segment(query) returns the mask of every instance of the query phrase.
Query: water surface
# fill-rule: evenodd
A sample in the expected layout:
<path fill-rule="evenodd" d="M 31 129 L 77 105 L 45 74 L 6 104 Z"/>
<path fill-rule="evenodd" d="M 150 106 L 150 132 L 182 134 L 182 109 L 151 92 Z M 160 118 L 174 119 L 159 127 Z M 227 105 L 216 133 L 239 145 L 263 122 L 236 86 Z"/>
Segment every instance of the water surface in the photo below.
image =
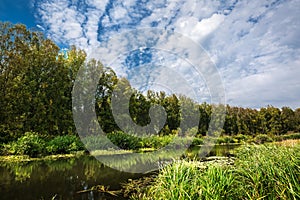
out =
<path fill-rule="evenodd" d="M 119 199 L 125 199 L 120 197 L 111 196 L 107 194 L 96 192 L 76 193 L 79 191 L 91 188 L 92 186 L 101 184 L 102 185 L 109 186 L 113 190 L 121 189 L 121 183 L 125 183 L 129 179 L 135 179 L 146 175 L 142 174 L 135 174 L 118 171 L 114 169 L 105 166 L 93 157 L 85 155 L 80 157 L 67 158 L 49 161 L 13 162 L 0 162 L 0 200 L 30 200 L 41 199 L 45 200 L 52 199 L 55 195 L 56 199 L 70 200 Z M 234 153 L 234 149 L 240 145 L 217 145 L 206 149 L 210 152 L 206 156 L 229 156 Z M 191 147 L 186 153 L 186 156 L 192 158 L 201 158 L 201 154 L 207 150 L 203 147 L 199 146 Z M 130 162 L 127 164 L 136 164 Z"/>
<path fill-rule="evenodd" d="M 96 199 L 118 199 L 110 195 L 97 192 L 90 192 L 78 194 L 77 191 L 88 189 L 95 185 L 100 185 L 110 186 L 110 189 L 120 189 L 120 184 L 125 182 L 129 179 L 139 178 L 143 174 L 133 174 L 122 172 L 106 167 L 93 157 L 89 156 L 83 156 L 75 158 L 61 159 L 53 161 L 42 161 L 20 162 L 15 163 L 5 162 L 0 163 L 0 188 L 1 200 L 19 200 L 50 199 L 56 196 L 56 199 L 69 199 L 76 200 L 87 199 L 91 200 Z"/>

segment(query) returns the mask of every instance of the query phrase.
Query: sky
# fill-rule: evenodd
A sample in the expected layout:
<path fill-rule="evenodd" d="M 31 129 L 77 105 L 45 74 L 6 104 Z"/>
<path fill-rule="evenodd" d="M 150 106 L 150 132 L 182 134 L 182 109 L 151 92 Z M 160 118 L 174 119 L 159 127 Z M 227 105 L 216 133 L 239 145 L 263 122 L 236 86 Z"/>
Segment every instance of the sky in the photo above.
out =
<path fill-rule="evenodd" d="M 26 1 L 20 0 L 13 1 L 1 0 L 0 7 L 0 20 L 23 23 L 30 27 L 44 32 L 47 37 L 52 39 L 62 48 L 74 45 L 85 50 L 89 56 L 101 60 L 104 64 L 113 68 L 119 76 L 127 77 L 133 85 L 140 90 L 154 89 L 190 95 L 200 101 L 215 102 L 225 102 L 230 105 L 255 108 L 271 105 L 278 107 L 287 106 L 294 108 L 300 108 L 300 0 L 167 0 L 125 0 L 121 1 L 113 0 L 30 0 Z"/>

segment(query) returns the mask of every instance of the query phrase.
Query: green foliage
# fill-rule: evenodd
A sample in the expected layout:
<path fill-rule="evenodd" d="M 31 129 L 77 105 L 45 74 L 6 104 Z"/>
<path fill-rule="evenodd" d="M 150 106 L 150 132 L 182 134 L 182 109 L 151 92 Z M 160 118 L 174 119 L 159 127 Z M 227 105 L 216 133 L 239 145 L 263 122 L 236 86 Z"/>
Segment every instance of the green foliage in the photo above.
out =
<path fill-rule="evenodd" d="M 210 199 L 274 199 L 300 199 L 300 145 L 293 147 L 288 147 L 271 145 L 265 146 L 261 145 L 257 146 L 252 146 L 244 146 L 238 151 L 236 160 L 234 164 L 227 166 L 218 164 L 204 165 L 194 161 L 177 161 L 161 169 L 158 175 L 152 183 L 144 189 L 140 189 L 141 193 L 132 195 L 132 199 L 201 199 L 205 200 Z"/>
<path fill-rule="evenodd" d="M 28 155 L 31 157 L 35 157 L 39 155 L 56 154 L 71 153 L 77 151 L 84 150 L 84 145 L 77 136 L 70 135 L 54 137 L 52 140 L 48 141 L 43 138 L 36 133 L 32 132 L 28 132 L 23 136 L 16 141 L 4 145 L 2 154 L 23 155 Z"/>
<path fill-rule="evenodd" d="M 282 140 L 295 139 L 300 139 L 300 133 L 290 133 L 292 134 L 283 135 L 280 137 Z"/>
<path fill-rule="evenodd" d="M 99 79 L 95 95 L 95 110 L 101 127 L 114 144 L 124 149 L 155 148 L 160 148 L 169 143 L 174 135 L 178 134 L 179 126 L 184 134 L 188 136 L 196 134 L 198 138 L 194 140 L 193 145 L 203 144 L 201 137 L 207 135 L 212 111 L 218 107 L 204 103 L 200 104 L 185 96 L 168 95 L 164 92 L 147 91 L 147 96 L 132 88 L 128 80 L 124 78 L 118 78 L 112 69 L 102 65 L 100 61 L 94 60 L 86 60 L 86 55 L 84 51 L 72 47 L 65 53 L 61 53 L 59 47 L 52 41 L 48 39 L 41 33 L 29 30 L 24 25 L 5 23 L 0 22 L 0 58 L 0 143 L 8 143 L 24 136 L 24 132 L 34 132 L 52 137 L 60 135 L 71 135 L 75 133 L 75 127 L 72 112 L 72 91 L 78 70 L 84 63 L 88 66 L 86 70 L 92 75 L 97 74 Z M 298 139 L 298 134 L 280 137 L 286 133 L 300 131 L 300 109 L 293 110 L 288 107 L 278 108 L 268 106 L 259 110 L 247 108 L 233 107 L 226 105 L 227 112 L 223 129 L 216 132 L 222 133 L 222 137 L 217 139 L 216 143 L 241 143 L 254 136 L 254 142 L 263 143 L 273 140 L 266 135 L 271 135 L 278 139 Z M 116 116 L 113 116 L 111 106 L 112 97 L 119 96 L 112 91 L 117 91 L 120 96 L 129 94 L 129 106 L 127 101 L 124 110 L 129 110 L 129 115 L 119 115 L 120 119 L 125 125 L 130 126 L 129 120 L 139 126 L 144 126 L 161 119 L 157 116 L 163 113 L 159 111 L 154 113 L 151 120 L 149 113 L 151 106 L 158 105 L 164 107 L 166 114 L 166 121 L 160 128 L 154 124 L 150 129 L 156 130 L 160 137 L 155 136 L 144 139 L 122 133 L 128 131 L 116 125 Z M 81 149 L 79 143 L 75 142 L 73 148 L 67 145 L 70 139 L 62 138 L 67 147 L 62 147 L 60 151 L 55 140 L 48 149 L 51 153 L 69 151 L 68 149 Z M 90 86 L 87 81 L 82 80 L 82 92 Z M 192 116 L 196 114 L 199 115 L 200 120 L 195 123 Z M 142 133 L 146 134 L 151 131 L 140 131 L 137 127 L 136 135 Z M 91 123 L 82 121 L 83 125 Z M 88 145 L 92 145 L 93 138 Z M 182 109 L 186 110 L 183 115 Z M 128 129 L 133 127 L 124 127 Z"/>
<path fill-rule="evenodd" d="M 108 139 L 114 144 L 123 149 L 132 150 L 136 150 L 142 148 L 152 148 L 157 149 L 161 148 L 165 146 L 171 142 L 174 136 L 170 135 L 162 136 L 153 136 L 149 137 L 141 138 L 127 134 L 121 131 L 111 133 L 107 134 Z"/>
<path fill-rule="evenodd" d="M 106 150 L 110 148 L 111 148 L 111 146 L 109 142 L 105 136 L 89 136 L 82 138 L 82 141 L 86 148 L 86 149 L 91 150 Z"/>
<path fill-rule="evenodd" d="M 250 137 L 250 136 L 245 135 L 241 134 L 237 134 L 239 135 L 234 136 L 234 138 L 237 142 L 238 143 L 243 143 L 248 141 Z"/>
<path fill-rule="evenodd" d="M 271 142 L 273 141 L 272 137 L 269 136 L 264 134 L 260 134 L 256 136 L 255 137 L 252 141 L 257 144 L 262 144 L 267 142 Z"/>
<path fill-rule="evenodd" d="M 19 155 L 28 155 L 32 157 L 35 157 L 39 155 L 44 154 L 46 153 L 45 148 L 45 142 L 37 133 L 31 132 L 26 132 L 24 136 L 20 137 L 18 140 L 7 145 L 6 144 L 7 153 Z"/>
<path fill-rule="evenodd" d="M 162 169 L 159 174 L 155 181 L 143 196 L 142 199 L 168 199 L 173 200 L 182 199 L 228 199 L 233 193 L 234 188 L 231 188 L 234 179 L 229 169 L 229 168 L 218 166 L 209 166 L 205 169 L 192 162 L 178 161 Z"/>
<path fill-rule="evenodd" d="M 230 136 L 219 136 L 221 137 L 217 138 L 217 144 L 225 144 L 232 143 L 236 143 L 239 141 L 234 138 Z"/>
<path fill-rule="evenodd" d="M 141 138 L 127 134 L 121 131 L 115 131 L 117 132 L 110 133 L 106 135 L 107 139 L 101 136 L 90 136 L 83 138 L 83 143 L 86 145 L 87 149 L 94 150 L 106 150 L 110 148 L 114 148 L 110 145 L 110 142 L 117 146 L 122 149 L 131 150 L 137 150 L 143 148 L 159 149 L 169 144 L 172 140 L 174 136 L 170 135 L 162 136 L 153 136 L 149 137 Z M 111 141 L 107 141 L 108 138 Z"/>
<path fill-rule="evenodd" d="M 0 45 L 1 49 L 0 56 L 1 60 L 0 67 L 0 137 L 1 141 L 17 140 L 24 132 L 33 131 L 42 134 L 52 134 L 54 135 L 72 133 L 75 129 L 72 118 L 72 102 L 71 93 L 76 73 L 85 59 L 85 53 L 73 47 L 70 49 L 66 56 L 62 55 L 57 45 L 38 32 L 28 30 L 24 25 L 18 24 L 14 25 L 0 22 Z"/>
<path fill-rule="evenodd" d="M 72 135 L 67 135 L 63 136 L 58 136 L 49 141 L 46 148 L 48 153 L 51 154 L 60 154 L 69 153 L 77 151 L 84 150 L 84 146 L 80 139 L 76 136 Z"/>
<path fill-rule="evenodd" d="M 203 138 L 199 138 L 198 137 L 194 138 L 194 139 L 191 145 L 195 146 L 198 145 L 203 145 L 204 143 L 204 142 Z"/>
<path fill-rule="evenodd" d="M 138 149 L 143 147 L 141 142 L 143 141 L 139 138 L 125 133 L 121 131 L 117 131 L 115 132 L 114 132 L 107 134 L 108 139 L 114 144 L 121 148 L 122 149 L 131 149 L 133 150 Z"/>
<path fill-rule="evenodd" d="M 145 137 L 142 141 L 144 149 L 145 148 L 152 148 L 157 149 L 162 148 L 170 143 L 174 137 L 175 136 L 170 135 L 167 135 L 163 136 L 154 136 L 146 138 Z"/>
<path fill-rule="evenodd" d="M 239 199 L 300 199 L 300 193 L 300 146 L 292 147 L 270 145 L 266 146 L 260 145 L 258 146 L 248 146 L 241 149 L 237 156 L 237 161 L 235 162 L 237 174 L 236 179 L 236 191 Z"/>

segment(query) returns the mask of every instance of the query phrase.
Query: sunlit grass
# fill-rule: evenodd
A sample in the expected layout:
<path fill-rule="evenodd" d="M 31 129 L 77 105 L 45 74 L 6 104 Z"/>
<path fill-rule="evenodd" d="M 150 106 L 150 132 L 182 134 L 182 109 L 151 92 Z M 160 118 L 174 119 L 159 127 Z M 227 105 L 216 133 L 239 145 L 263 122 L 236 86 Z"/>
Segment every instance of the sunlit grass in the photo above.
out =
<path fill-rule="evenodd" d="M 205 166 L 198 163 L 200 162 L 186 161 L 176 161 L 176 162 L 162 169 L 156 179 L 152 186 L 148 189 L 146 193 L 142 194 L 136 194 L 132 196 L 132 199 L 177 199 L 203 199 L 207 198 L 212 199 L 228 199 L 232 195 L 233 191 L 229 186 L 233 184 L 234 178 L 229 167 L 225 166 L 215 165 L 211 165 Z"/>
<path fill-rule="evenodd" d="M 172 164 L 167 166 L 160 171 L 154 182 L 142 193 L 132 195 L 132 199 L 225 199 L 300 199 L 300 146 L 298 142 L 297 144 L 292 146 L 276 145 L 259 145 L 245 146 L 239 150 L 234 165 L 209 165 L 205 167 L 199 165 L 199 162 L 193 161 L 177 161 Z"/>
<path fill-rule="evenodd" d="M 289 140 L 285 140 L 278 142 L 276 142 L 274 143 L 280 145 L 285 146 L 292 147 L 298 145 L 300 145 L 300 139 L 290 139 Z"/>
<path fill-rule="evenodd" d="M 238 186 L 237 195 L 238 193 L 240 198 L 253 199 L 300 199 L 300 144 L 293 147 L 270 145 L 266 146 L 249 146 L 242 149 L 238 154 L 238 158 L 235 165 L 237 175 L 236 182 Z"/>

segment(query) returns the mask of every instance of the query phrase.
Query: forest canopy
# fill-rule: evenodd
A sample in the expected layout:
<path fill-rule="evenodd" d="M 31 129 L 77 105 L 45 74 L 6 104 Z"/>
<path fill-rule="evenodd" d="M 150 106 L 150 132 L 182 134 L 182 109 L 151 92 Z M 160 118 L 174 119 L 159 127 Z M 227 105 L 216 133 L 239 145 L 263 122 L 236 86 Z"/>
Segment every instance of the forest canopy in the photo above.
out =
<path fill-rule="evenodd" d="M 88 63 L 101 71 L 95 97 L 95 106 L 98 119 L 103 130 L 107 133 L 120 130 L 114 119 L 111 110 L 111 98 L 117 83 L 125 88 L 125 92 L 130 90 L 133 94 L 130 99 L 130 116 L 136 124 L 144 126 L 150 123 L 149 110 L 152 105 L 157 104 L 163 106 L 167 114 L 166 122 L 160 131 L 159 135 L 169 135 L 179 128 L 180 121 L 184 119 L 180 112 L 181 104 L 186 103 L 191 104 L 193 109 L 199 111 L 200 117 L 197 133 L 199 137 L 207 135 L 213 105 L 205 103 L 197 103 L 184 96 L 168 95 L 163 92 L 148 91 L 146 95 L 131 87 L 129 81 L 124 78 L 118 78 L 112 68 L 102 65 L 100 61 L 92 60 L 87 60 L 85 52 L 73 46 L 66 52 L 62 52 L 58 45 L 46 38 L 42 33 L 30 30 L 21 24 L 0 23 L 0 142 L 4 143 L 15 140 L 28 132 L 35 132 L 41 135 L 57 136 L 62 135 L 76 135 L 76 130 L 73 119 L 72 110 L 72 91 L 78 70 L 83 64 Z M 300 108 L 294 110 L 288 107 L 278 108 L 271 106 L 259 109 L 245 108 L 225 105 L 226 109 L 225 123 L 221 131 L 222 135 L 236 135 L 241 134 L 254 136 L 258 134 L 270 134 L 279 135 L 287 133 L 300 131 Z"/>

